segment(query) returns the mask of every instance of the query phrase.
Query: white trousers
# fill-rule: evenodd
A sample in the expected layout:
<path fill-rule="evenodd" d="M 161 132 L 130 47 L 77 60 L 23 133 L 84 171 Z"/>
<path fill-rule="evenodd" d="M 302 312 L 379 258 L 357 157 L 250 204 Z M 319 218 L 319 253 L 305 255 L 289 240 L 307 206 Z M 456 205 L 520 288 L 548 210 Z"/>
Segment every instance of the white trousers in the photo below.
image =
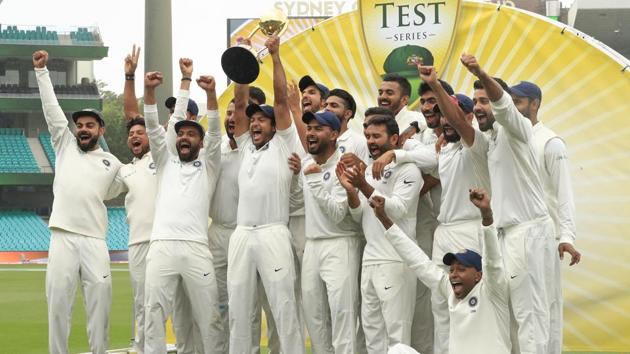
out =
<path fill-rule="evenodd" d="M 128 249 L 128 261 L 130 277 L 132 289 L 135 325 L 134 348 L 138 354 L 142 354 L 144 349 L 144 334 L 145 314 L 144 310 L 145 288 L 146 258 L 149 248 L 149 242 L 144 242 L 130 245 Z"/>
<path fill-rule="evenodd" d="M 434 321 L 431 302 L 431 293 L 430 289 L 417 279 L 415 279 L 416 285 L 415 304 L 411 332 L 411 340 L 410 345 L 416 350 L 424 354 L 430 354 L 434 353 Z M 434 232 L 438 223 L 435 215 L 433 211 L 433 204 L 430 197 L 430 192 L 419 198 L 417 217 L 416 230 L 416 238 L 418 246 L 424 251 L 427 256 L 431 256 L 434 240 Z"/>
<path fill-rule="evenodd" d="M 177 295 L 177 288 L 181 284 L 190 304 L 192 317 L 199 329 L 202 353 L 219 353 L 220 349 L 215 348 L 220 339 L 221 331 L 219 317 L 217 288 L 212 259 L 208 246 L 198 242 L 174 240 L 152 240 L 147 257 L 147 269 L 145 285 L 145 353 L 166 353 L 165 323 L 168 315 L 172 312 L 173 303 L 182 295 Z"/>
<path fill-rule="evenodd" d="M 551 274 L 553 260 L 548 258 L 553 242 L 554 231 L 552 222 L 549 216 L 517 225 L 499 229 L 499 240 L 503 256 L 510 294 L 511 331 L 512 351 L 524 354 L 532 353 L 543 354 L 548 354 L 547 346 L 549 341 L 549 327 L 550 321 L 547 282 Z"/>
<path fill-rule="evenodd" d="M 277 328 L 282 353 L 305 353 L 303 334 L 301 330 L 295 291 L 296 271 L 290 233 L 286 225 L 274 224 L 255 228 L 238 226 L 230 239 L 228 258 L 228 286 L 230 337 L 230 353 L 250 354 L 252 344 L 252 319 L 255 315 L 257 292 L 257 280 L 259 275 L 265 290 Z"/>
<path fill-rule="evenodd" d="M 409 344 L 410 340 L 413 315 L 413 309 L 415 305 L 416 275 L 402 262 L 388 263 L 362 266 L 361 285 L 362 305 L 361 312 L 364 332 L 366 340 L 367 351 L 371 354 L 387 353 L 388 347 L 398 343 Z"/>
<path fill-rule="evenodd" d="M 49 353 L 54 354 L 67 354 L 70 331 L 72 312 L 77 286 L 79 282 L 83 293 L 87 324 L 88 339 L 91 352 L 97 354 L 104 354 L 108 346 L 109 315 L 111 306 L 111 281 L 110 260 L 107 246 L 104 239 L 89 237 L 53 228 L 51 237 L 46 274 L 46 292 L 48 308 Z"/>
<path fill-rule="evenodd" d="M 352 354 L 356 353 L 356 333 L 357 317 L 359 313 L 359 285 L 357 281 L 360 268 L 360 240 L 356 237 L 341 237 L 326 239 L 308 239 L 306 243 L 302 271 L 302 285 L 305 320 L 311 340 L 311 346 L 313 354 L 338 354 L 343 353 Z"/>
<path fill-rule="evenodd" d="M 548 289 L 548 294 L 550 321 L 548 352 L 551 354 L 562 354 L 563 334 L 563 304 L 561 264 L 557 250 L 558 246 L 557 240 L 554 240 L 550 249 L 550 253 L 548 257 L 551 261 L 551 268 L 549 272 L 547 285 Z"/>
<path fill-rule="evenodd" d="M 421 354 L 418 352 L 414 349 L 413 348 L 406 345 L 402 344 L 399 343 L 389 348 L 389 349 L 386 354 Z"/>
<path fill-rule="evenodd" d="M 432 260 L 448 274 L 448 268 L 443 262 L 443 258 L 446 253 L 453 252 L 459 252 L 465 249 L 469 249 L 481 254 L 481 220 L 476 219 L 455 224 L 446 225 L 442 224 L 438 225 L 434 237 Z M 448 354 L 449 332 L 449 316 L 448 299 L 440 294 L 432 293 L 431 300 L 434 322 L 435 333 L 434 354 Z"/>

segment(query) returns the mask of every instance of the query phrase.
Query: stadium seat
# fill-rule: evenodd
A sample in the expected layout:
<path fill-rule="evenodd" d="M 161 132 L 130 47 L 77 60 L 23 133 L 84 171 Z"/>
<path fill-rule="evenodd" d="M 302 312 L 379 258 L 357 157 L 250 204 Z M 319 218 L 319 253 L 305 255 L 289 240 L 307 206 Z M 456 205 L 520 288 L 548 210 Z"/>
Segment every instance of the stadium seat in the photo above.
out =
<path fill-rule="evenodd" d="M 107 240 L 108 250 L 128 250 L 128 225 L 126 219 L 125 209 L 121 207 L 114 207 L 112 208 L 108 208 L 108 219 Z"/>
<path fill-rule="evenodd" d="M 23 130 L 19 128 L 2 128 L 0 131 L 0 173 L 39 173 L 40 170 L 29 146 L 26 138 L 23 134 Z"/>
<path fill-rule="evenodd" d="M 50 233 L 46 224 L 36 213 L 27 211 L 4 211 L 0 213 L 0 251 L 47 251 L 49 247 L 50 237 Z"/>
<path fill-rule="evenodd" d="M 48 133 L 40 133 L 38 137 L 39 140 L 50 163 L 54 170 L 55 165 L 56 157 L 53 146 L 52 147 L 51 135 Z"/>

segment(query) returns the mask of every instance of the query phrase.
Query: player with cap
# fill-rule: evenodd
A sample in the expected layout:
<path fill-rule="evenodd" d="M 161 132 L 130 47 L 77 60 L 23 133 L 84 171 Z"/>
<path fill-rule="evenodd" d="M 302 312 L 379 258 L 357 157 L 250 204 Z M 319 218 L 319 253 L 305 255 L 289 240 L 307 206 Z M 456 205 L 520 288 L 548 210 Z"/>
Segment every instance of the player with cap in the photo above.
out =
<path fill-rule="evenodd" d="M 420 112 L 412 111 L 407 108 L 411 93 L 411 85 L 408 79 L 396 73 L 389 73 L 384 76 L 379 88 L 377 100 L 379 106 L 390 109 L 394 114 L 400 130 L 403 131 L 409 127 L 412 122 L 417 122 L 421 133 L 426 129 L 426 124 L 425 120 Z"/>
<path fill-rule="evenodd" d="M 210 76 L 201 76 L 196 82 L 206 91 L 209 129 L 205 135 L 202 126 L 192 120 L 179 120 L 173 128 L 177 136 L 176 141 L 177 156 L 166 147 L 171 142 L 166 139 L 166 132 L 159 126 L 155 98 L 155 88 L 162 83 L 162 75 L 156 71 L 145 74 L 145 114 L 152 154 L 157 167 L 158 189 L 155 210 L 155 216 L 146 268 L 146 292 L 145 353 L 165 352 L 165 317 L 170 313 L 174 298 L 180 295 L 175 291 L 181 282 L 190 301 L 192 317 L 200 332 L 202 351 L 208 353 L 218 351 L 215 347 L 219 341 L 220 331 L 216 281 L 207 236 L 207 218 L 220 167 L 220 131 L 214 79 Z M 182 58 L 180 64 L 183 75 L 173 117 L 185 117 L 192 72 L 192 63 L 190 59 Z"/>
<path fill-rule="evenodd" d="M 362 257 L 361 291 L 362 297 L 361 311 L 363 328 L 368 353 L 385 353 L 388 347 L 397 343 L 409 344 L 415 299 L 416 283 L 413 273 L 383 237 L 384 229 L 367 204 L 368 199 L 377 195 L 386 198 L 387 209 L 410 237 L 415 238 L 416 214 L 418 195 L 423 182 L 418 168 L 410 163 L 391 163 L 384 169 L 383 178 L 377 180 L 372 175 L 372 168 L 362 163 L 349 167 L 342 162 L 339 165 L 339 174 L 346 191 L 351 214 L 357 222 L 361 222 L 367 243 Z M 366 121 L 364 131 L 372 158 L 375 159 L 396 147 L 398 136 L 398 126 L 392 115 L 377 115 Z"/>
<path fill-rule="evenodd" d="M 42 103 L 42 107 L 56 156 L 55 176 L 53 184 L 54 199 L 49 225 L 51 237 L 46 275 L 46 293 L 48 304 L 48 333 L 50 353 L 68 353 L 68 340 L 70 333 L 70 321 L 78 281 L 81 284 L 87 316 L 87 327 L 89 344 L 92 352 L 102 354 L 106 352 L 108 345 L 109 314 L 111 305 L 111 278 L 109 253 L 105 240 L 107 224 L 107 210 L 103 201 L 110 198 L 110 188 L 121 165 L 117 158 L 100 148 L 97 141 L 105 133 L 105 123 L 100 113 L 93 109 L 85 109 L 73 113 L 72 118 L 76 126 L 74 135 L 70 130 L 68 121 L 56 98 L 47 68 L 48 56 L 47 51 L 39 50 L 32 54 L 33 64 Z"/>
<path fill-rule="evenodd" d="M 512 98 L 517 108 L 521 114 L 530 120 L 533 126 L 533 146 L 538 162 L 538 169 L 542 180 L 545 199 L 549 212 L 554 224 L 555 236 L 555 243 L 552 249 L 557 251 L 559 255 L 555 254 L 548 255 L 551 261 L 551 268 L 547 269 L 546 273 L 551 276 L 547 284 L 551 288 L 548 292 L 550 311 L 550 329 L 548 353 L 558 354 L 562 352 L 563 313 L 560 262 L 566 252 L 571 255 L 570 266 L 579 263 L 582 255 L 574 247 L 576 233 L 575 220 L 575 209 L 567 148 L 562 138 L 538 120 L 538 112 L 542 99 L 542 92 L 536 84 L 526 81 L 522 82 L 510 88 Z"/>
<path fill-rule="evenodd" d="M 502 247 L 505 266 L 509 279 L 511 313 L 514 320 L 511 324 L 512 346 L 523 353 L 548 353 L 549 329 L 550 320 L 546 286 L 550 263 L 554 261 L 548 257 L 553 246 L 554 233 L 552 221 L 545 203 L 543 189 L 538 170 L 538 164 L 533 147 L 533 138 L 531 122 L 518 111 L 509 93 L 495 80 L 484 71 L 474 56 L 463 53 L 461 63 L 474 75 L 479 78 L 480 89 L 475 89 L 475 98 L 489 103 L 492 115 L 486 115 L 486 122 L 479 120 L 480 128 L 491 120 L 496 119 L 488 133 L 488 139 L 461 135 L 463 139 L 486 145 L 488 150 L 488 162 L 493 198 L 493 208 L 497 214 L 496 221 Z"/>
<path fill-rule="evenodd" d="M 197 116 L 199 111 L 198 106 L 194 100 L 189 99 L 186 111 L 186 120 L 192 120 L 197 121 Z M 170 97 L 165 100 L 165 106 L 169 111 L 171 115 L 174 113 L 176 102 L 176 97 Z"/>
<path fill-rule="evenodd" d="M 230 239 L 228 255 L 228 281 L 230 340 L 230 353 L 249 353 L 251 349 L 251 320 L 255 306 L 258 277 L 262 280 L 271 308 L 279 336 L 281 349 L 285 353 L 304 353 L 304 341 L 300 324 L 295 290 L 296 270 L 291 244 L 291 236 L 288 229 L 290 192 L 294 177 L 293 173 L 287 166 L 287 160 L 292 153 L 304 154 L 296 129 L 292 123 L 287 102 L 287 83 L 279 52 L 279 38 L 274 35 L 267 40 L 266 44 L 273 62 L 274 92 L 275 106 L 250 104 L 245 111 L 250 123 L 243 117 L 235 117 L 234 135 L 241 154 L 242 160 L 238 178 L 239 196 L 237 215 L 237 226 Z"/>
<path fill-rule="evenodd" d="M 469 191 L 470 200 L 479 211 L 481 215 L 482 234 L 484 246 L 484 261 L 477 251 L 468 249 L 446 253 L 442 260 L 443 264 L 449 267 L 448 273 L 438 266 L 411 240 L 399 226 L 390 219 L 385 200 L 381 197 L 372 197 L 371 204 L 377 217 L 386 229 L 385 236 L 401 257 L 415 272 L 416 276 L 434 292 L 448 300 L 450 331 L 448 349 L 450 353 L 499 354 L 510 354 L 509 321 L 509 291 L 493 217 L 489 196 L 484 190 L 475 188 Z M 418 353 L 401 345 L 391 347 L 388 354 Z"/>
<path fill-rule="evenodd" d="M 464 105 L 451 95 L 438 80 L 434 67 L 419 66 L 420 78 L 431 88 L 434 101 L 434 114 L 440 119 L 445 144 L 441 146 L 438 159 L 439 178 L 442 186 L 441 200 L 438 218 L 439 224 L 435 230 L 432 254 L 433 262 L 440 267 L 445 253 L 458 249 L 468 249 L 481 253 L 482 230 L 477 208 L 467 201 L 467 193 L 471 188 L 480 187 L 489 192 L 490 180 L 488 169 L 487 150 L 483 144 L 476 144 L 469 138 L 476 136 L 483 140 L 482 133 L 472 127 L 472 116 L 463 112 Z M 431 301 L 435 322 L 435 353 L 449 353 L 449 311 L 446 299 L 433 291 Z M 467 140 L 463 140 L 459 132 L 462 131 Z"/>
<path fill-rule="evenodd" d="M 301 162 L 302 170 L 300 174 L 301 189 L 299 193 L 303 200 L 306 214 L 306 241 L 301 280 L 305 320 L 311 339 L 313 353 L 346 353 L 353 354 L 357 352 L 356 332 L 359 309 L 359 288 L 358 279 L 360 267 L 360 244 L 358 224 L 354 221 L 349 213 L 345 190 L 335 176 L 336 167 L 341 154 L 336 145 L 341 125 L 336 115 L 328 110 L 315 113 L 305 112 L 302 119 L 307 125 L 308 154 Z"/>

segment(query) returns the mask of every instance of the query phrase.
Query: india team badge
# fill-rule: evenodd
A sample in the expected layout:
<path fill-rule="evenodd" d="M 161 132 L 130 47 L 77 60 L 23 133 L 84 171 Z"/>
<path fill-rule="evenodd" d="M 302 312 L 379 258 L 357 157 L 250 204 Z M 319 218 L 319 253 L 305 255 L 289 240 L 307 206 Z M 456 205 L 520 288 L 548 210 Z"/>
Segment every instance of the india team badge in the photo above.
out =
<path fill-rule="evenodd" d="M 478 300 L 477 297 L 473 296 L 469 299 L 468 303 L 470 307 L 474 307 L 478 304 Z"/>
<path fill-rule="evenodd" d="M 409 102 L 414 102 L 417 97 L 417 90 L 420 84 L 420 80 L 416 66 L 419 62 L 436 67 L 440 74 L 448 60 L 454 39 L 455 31 L 461 7 L 461 0 L 404 0 L 394 1 L 372 0 L 360 0 L 359 7 L 364 37 L 372 64 L 378 75 L 383 76 L 389 73 L 397 73 L 407 78 L 412 86 L 412 96 Z"/>
<path fill-rule="evenodd" d="M 326 181 L 330 178 L 330 174 L 331 175 L 329 171 L 327 171 L 323 176 L 323 180 Z"/>

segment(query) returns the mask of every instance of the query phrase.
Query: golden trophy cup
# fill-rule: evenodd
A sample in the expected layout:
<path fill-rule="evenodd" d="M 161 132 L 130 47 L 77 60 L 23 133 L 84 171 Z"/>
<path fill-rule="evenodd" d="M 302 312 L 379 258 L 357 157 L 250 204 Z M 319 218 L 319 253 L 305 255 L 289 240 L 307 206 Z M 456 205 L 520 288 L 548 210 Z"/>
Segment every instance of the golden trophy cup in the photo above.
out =
<path fill-rule="evenodd" d="M 242 43 L 227 49 L 222 55 L 221 60 L 221 65 L 223 70 L 229 79 L 240 84 L 248 84 L 256 80 L 260 71 L 261 55 L 265 48 L 256 51 L 249 45 Z M 279 9 L 274 9 L 260 18 L 258 25 L 249 35 L 246 39 L 251 39 L 258 31 L 262 32 L 265 36 L 270 37 L 275 34 L 281 36 L 286 30 L 288 26 L 288 22 L 287 15 Z"/>

